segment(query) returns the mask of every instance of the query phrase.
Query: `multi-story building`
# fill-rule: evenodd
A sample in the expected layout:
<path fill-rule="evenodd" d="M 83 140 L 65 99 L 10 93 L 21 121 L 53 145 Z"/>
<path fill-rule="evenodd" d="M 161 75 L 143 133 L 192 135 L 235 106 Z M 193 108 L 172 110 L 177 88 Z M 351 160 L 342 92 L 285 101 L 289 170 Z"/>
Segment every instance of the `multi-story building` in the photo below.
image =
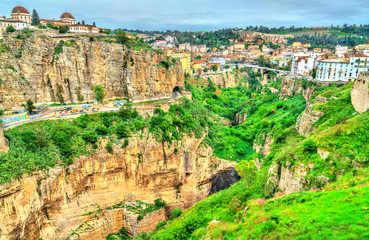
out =
<path fill-rule="evenodd" d="M 172 59 L 173 58 L 175 58 L 179 59 L 182 65 L 182 69 L 184 73 L 190 73 L 191 71 L 191 57 L 189 53 L 183 52 L 175 52 L 171 54 Z"/>
<path fill-rule="evenodd" d="M 85 25 L 79 24 L 75 24 L 73 25 L 69 25 L 69 31 L 75 33 L 99 33 L 99 28 L 96 27 L 92 25 Z"/>
<path fill-rule="evenodd" d="M 12 25 L 15 29 L 20 30 L 29 27 L 31 22 L 31 16 L 27 9 L 23 7 L 19 6 L 15 7 L 14 7 L 11 14 L 11 18 L 6 18 L 5 16 L 0 18 L 0 32 L 5 32 L 7 27 Z"/>
<path fill-rule="evenodd" d="M 319 81 L 354 81 L 359 76 L 360 72 L 369 71 L 369 57 L 361 55 L 357 55 L 347 59 L 343 60 L 337 59 L 327 59 L 319 61 L 317 67 L 317 75 L 316 79 Z"/>
<path fill-rule="evenodd" d="M 337 58 L 341 58 L 345 56 L 344 55 L 347 53 L 348 49 L 348 46 L 343 46 L 337 45 L 335 49 L 335 54 L 339 57 Z"/>

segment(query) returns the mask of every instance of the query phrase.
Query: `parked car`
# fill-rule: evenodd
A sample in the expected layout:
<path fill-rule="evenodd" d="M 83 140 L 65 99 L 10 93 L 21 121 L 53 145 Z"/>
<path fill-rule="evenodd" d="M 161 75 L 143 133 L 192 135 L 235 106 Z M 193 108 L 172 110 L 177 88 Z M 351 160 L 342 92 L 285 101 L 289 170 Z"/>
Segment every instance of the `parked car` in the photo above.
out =
<path fill-rule="evenodd" d="M 4 129 L 9 127 L 9 125 L 3 125 L 3 127 Z"/>

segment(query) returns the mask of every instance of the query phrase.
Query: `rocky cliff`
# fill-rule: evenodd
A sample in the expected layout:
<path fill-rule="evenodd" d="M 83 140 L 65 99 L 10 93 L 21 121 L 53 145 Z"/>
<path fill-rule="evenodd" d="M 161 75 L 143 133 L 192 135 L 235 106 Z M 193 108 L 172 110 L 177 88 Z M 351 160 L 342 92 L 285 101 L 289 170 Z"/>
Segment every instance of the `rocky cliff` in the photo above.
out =
<path fill-rule="evenodd" d="M 198 201 L 207 197 L 212 190 L 212 180 L 219 174 L 228 170 L 233 170 L 234 164 L 223 160 L 212 157 L 212 149 L 199 146 L 203 139 L 196 139 L 187 137 L 171 146 L 160 143 L 149 137 L 137 137 L 130 139 L 129 147 L 123 148 L 117 145 L 114 149 L 114 153 L 110 154 L 102 147 L 95 155 L 76 159 L 74 164 L 66 168 L 60 167 L 50 170 L 46 173 L 35 173 L 30 176 L 25 176 L 21 180 L 0 186 L 0 239 L 67 239 L 104 239 L 111 233 L 117 232 L 124 227 L 133 236 L 142 231 L 154 230 L 156 223 L 165 219 L 167 209 L 162 209 L 151 213 L 139 221 L 135 212 L 142 204 L 138 200 L 151 204 L 155 199 L 160 198 L 171 204 L 167 208 L 188 208 Z"/>
<path fill-rule="evenodd" d="M 297 80 L 293 78 L 288 76 L 289 77 L 282 77 L 281 81 L 282 81 L 281 89 L 280 94 L 282 96 L 294 96 L 297 94 L 301 94 L 303 89 L 302 88 L 302 82 L 300 81 L 295 81 Z"/>
<path fill-rule="evenodd" d="M 9 148 L 8 149 L 8 145 L 3 133 L 3 129 L 1 123 L 1 119 L 0 122 L 0 153 L 3 152 L 8 152 Z"/>
<path fill-rule="evenodd" d="M 369 73 L 367 72 L 361 72 L 354 85 L 351 92 L 351 100 L 354 107 L 357 112 L 361 113 L 366 112 L 369 108 Z"/>
<path fill-rule="evenodd" d="M 316 99 L 315 104 L 314 104 L 307 102 L 307 104 L 306 108 L 302 114 L 297 118 L 296 128 L 298 132 L 300 135 L 309 136 L 309 134 L 315 130 L 314 124 L 324 115 L 324 112 L 319 111 L 315 110 L 315 105 L 321 104 L 326 102 L 327 98 L 321 96 L 317 96 Z"/>
<path fill-rule="evenodd" d="M 248 77 L 248 73 L 245 72 L 241 73 L 225 72 L 226 73 L 217 74 L 213 74 L 203 75 L 202 77 L 206 79 L 208 78 L 217 86 L 221 88 L 227 88 L 236 87 L 241 84 L 247 84 L 245 83 L 241 83 L 241 79 L 245 77 Z"/>
<path fill-rule="evenodd" d="M 57 36 L 49 36 L 36 32 L 37 33 L 25 34 L 21 33 L 5 34 L 0 45 L 0 77 L 1 81 L 0 88 L 0 107 L 5 108 L 17 107 L 29 99 L 35 102 L 58 102 L 61 96 L 67 102 L 77 102 L 82 95 L 85 101 L 94 100 L 93 87 L 100 84 L 105 88 L 106 98 L 125 97 L 133 99 L 148 99 L 166 96 L 171 96 L 174 87 L 184 85 L 184 78 L 180 62 L 171 64 L 167 67 L 160 63 L 168 60 L 165 54 L 150 50 L 134 51 L 121 44 L 111 43 L 95 38 L 95 40 L 85 37 L 73 37 L 61 39 Z"/>

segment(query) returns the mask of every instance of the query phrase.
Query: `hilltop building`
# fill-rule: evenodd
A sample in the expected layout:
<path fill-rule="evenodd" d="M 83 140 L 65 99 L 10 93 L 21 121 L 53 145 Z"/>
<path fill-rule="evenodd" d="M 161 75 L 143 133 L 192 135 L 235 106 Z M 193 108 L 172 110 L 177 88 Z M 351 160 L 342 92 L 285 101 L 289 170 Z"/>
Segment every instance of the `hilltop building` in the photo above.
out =
<path fill-rule="evenodd" d="M 33 26 L 31 26 L 32 19 L 31 15 L 27 9 L 21 6 L 17 6 L 12 9 L 11 15 L 11 19 L 4 16 L 0 18 L 0 32 L 5 32 L 8 26 L 13 26 L 17 30 L 28 28 L 36 28 Z M 75 33 L 98 33 L 100 29 L 96 26 L 88 25 L 76 24 L 76 21 L 72 14 L 66 12 L 61 15 L 60 20 L 40 19 L 40 23 L 43 25 L 50 23 L 57 27 L 60 26 L 65 25 L 69 26 L 69 31 Z"/>
<path fill-rule="evenodd" d="M 19 6 L 15 7 L 14 7 L 11 13 L 11 18 L 8 18 L 4 16 L 0 18 L 0 32 L 4 32 L 8 26 L 12 26 L 16 29 L 19 30 L 30 27 L 31 21 L 31 15 L 28 11 L 28 10 L 23 7 Z"/>

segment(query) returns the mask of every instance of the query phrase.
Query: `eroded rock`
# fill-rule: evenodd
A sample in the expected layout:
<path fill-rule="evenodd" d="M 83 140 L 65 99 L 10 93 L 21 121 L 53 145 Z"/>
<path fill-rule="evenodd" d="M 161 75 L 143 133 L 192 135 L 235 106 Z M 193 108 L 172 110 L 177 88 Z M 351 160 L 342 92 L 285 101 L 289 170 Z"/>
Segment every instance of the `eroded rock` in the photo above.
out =
<path fill-rule="evenodd" d="M 369 108 L 369 72 L 361 72 L 354 85 L 351 92 L 351 100 L 352 104 L 357 112 L 362 113 L 366 112 Z"/>

